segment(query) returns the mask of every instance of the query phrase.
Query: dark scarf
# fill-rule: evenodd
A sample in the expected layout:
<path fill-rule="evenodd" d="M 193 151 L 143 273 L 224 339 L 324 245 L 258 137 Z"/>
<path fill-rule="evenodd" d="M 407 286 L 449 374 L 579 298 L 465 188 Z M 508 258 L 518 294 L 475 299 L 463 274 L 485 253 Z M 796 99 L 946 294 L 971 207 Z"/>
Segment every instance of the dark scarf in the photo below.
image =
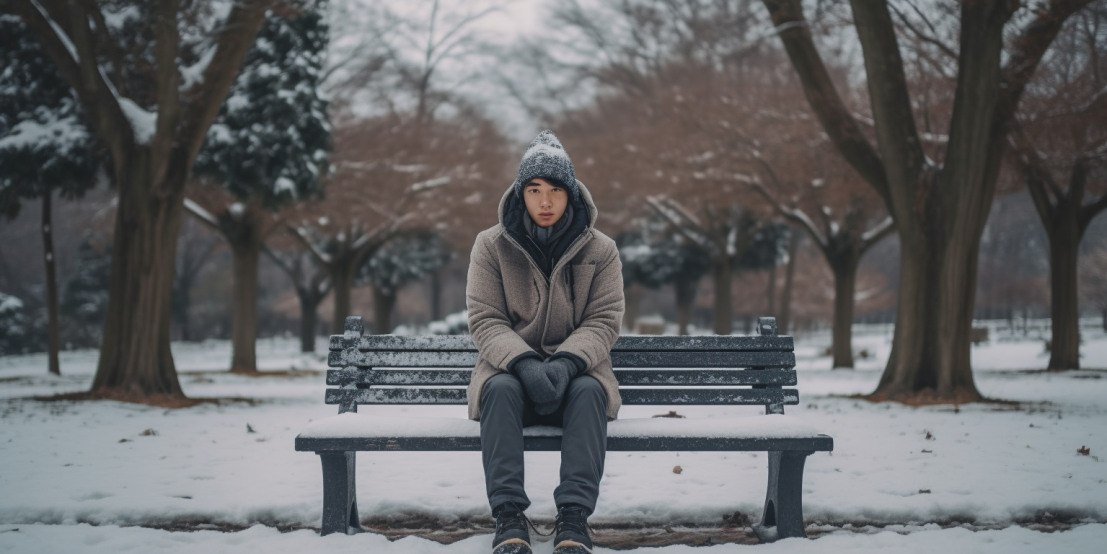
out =
<path fill-rule="evenodd" d="M 504 225 L 508 232 L 527 252 L 548 280 L 560 258 L 579 235 L 587 229 L 589 223 L 588 210 L 580 198 L 571 200 L 562 217 L 552 226 L 545 228 L 538 226 L 529 215 L 523 201 L 514 195 L 510 195 L 504 209 Z"/>

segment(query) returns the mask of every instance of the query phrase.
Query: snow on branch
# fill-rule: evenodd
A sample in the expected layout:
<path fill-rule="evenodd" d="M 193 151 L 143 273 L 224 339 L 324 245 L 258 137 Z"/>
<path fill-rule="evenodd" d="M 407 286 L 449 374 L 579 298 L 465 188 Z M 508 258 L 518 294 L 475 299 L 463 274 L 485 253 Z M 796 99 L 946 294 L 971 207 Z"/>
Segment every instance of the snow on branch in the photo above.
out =
<path fill-rule="evenodd" d="M 207 210 L 197 203 L 189 198 L 185 198 L 183 203 L 185 208 L 194 216 L 202 222 L 214 228 L 219 229 L 219 224 L 217 218 Z"/>
<path fill-rule="evenodd" d="M 410 190 L 415 193 L 422 192 L 443 186 L 444 186 L 450 183 L 452 179 L 450 176 L 445 176 L 415 183 L 411 185 Z"/>
<path fill-rule="evenodd" d="M 889 216 L 871 229 L 862 234 L 862 240 L 866 245 L 878 241 L 891 231 L 894 226 L 894 222 L 893 218 Z"/>
<path fill-rule="evenodd" d="M 76 47 L 65 31 L 61 27 L 48 13 L 42 5 L 36 0 L 30 0 L 30 2 L 48 23 L 59 40 L 70 54 L 75 63 L 80 64 L 80 57 Z"/>

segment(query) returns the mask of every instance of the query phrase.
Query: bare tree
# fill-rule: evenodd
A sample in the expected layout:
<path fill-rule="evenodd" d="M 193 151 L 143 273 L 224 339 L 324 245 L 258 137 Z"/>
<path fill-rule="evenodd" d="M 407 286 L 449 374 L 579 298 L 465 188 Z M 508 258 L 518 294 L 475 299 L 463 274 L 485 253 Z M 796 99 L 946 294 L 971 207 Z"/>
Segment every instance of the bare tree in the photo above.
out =
<path fill-rule="evenodd" d="M 1107 129 L 1103 124 L 1107 119 L 1107 63 L 1097 55 L 1106 49 L 1107 9 L 1099 5 L 1083 11 L 1071 19 L 1057 40 L 1049 61 L 1034 79 L 1034 86 L 1025 99 L 1009 136 L 1014 164 L 1027 187 L 1049 239 L 1052 334 L 1049 370 L 1080 369 L 1080 348 L 1077 274 L 1078 248 L 1091 220 L 1107 209 Z"/>
<path fill-rule="evenodd" d="M 851 1 L 853 20 L 862 48 L 877 146 L 863 133 L 833 83 L 815 43 L 800 0 L 763 0 L 815 114 L 839 152 L 882 198 L 897 227 L 901 245 L 900 297 L 892 352 L 874 398 L 881 399 L 962 402 L 981 399 L 973 379 L 969 354 L 979 241 L 994 194 L 1008 131 L 1027 85 L 1064 21 L 1087 4 L 1090 0 L 1052 0 L 1021 11 L 1016 1 L 988 0 L 961 3 L 958 18 L 959 46 L 946 54 L 956 54 L 954 94 L 940 161 L 931 159 L 919 131 L 894 17 L 888 2 Z M 1019 29 L 1012 32 L 1008 26 L 1014 15 Z"/>

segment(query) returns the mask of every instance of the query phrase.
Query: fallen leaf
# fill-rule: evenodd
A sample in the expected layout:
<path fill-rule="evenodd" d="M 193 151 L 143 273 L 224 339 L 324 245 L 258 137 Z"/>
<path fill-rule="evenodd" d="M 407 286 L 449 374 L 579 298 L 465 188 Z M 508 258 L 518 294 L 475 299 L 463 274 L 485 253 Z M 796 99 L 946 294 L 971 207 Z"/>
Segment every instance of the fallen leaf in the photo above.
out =
<path fill-rule="evenodd" d="M 931 490 L 929 489 L 919 489 L 919 494 L 931 494 Z"/>
<path fill-rule="evenodd" d="M 117 442 L 122 443 L 130 442 L 130 440 L 125 438 L 123 439 L 121 439 Z"/>
<path fill-rule="evenodd" d="M 158 432 L 157 431 L 152 429 L 153 428 L 148 428 L 139 434 L 139 436 L 157 436 Z"/>
<path fill-rule="evenodd" d="M 681 466 L 678 465 L 673 467 L 673 473 L 677 474 L 681 474 L 682 472 L 683 471 Z"/>
<path fill-rule="evenodd" d="M 934 440 L 934 436 L 932 434 L 928 429 L 926 432 L 925 430 L 925 439 L 928 440 Z"/>
<path fill-rule="evenodd" d="M 247 429 L 247 433 L 253 433 L 257 432 L 253 429 L 249 423 L 248 422 L 246 427 Z"/>
<path fill-rule="evenodd" d="M 921 452 L 924 453 L 932 453 L 932 450 L 924 449 L 922 449 Z"/>
<path fill-rule="evenodd" d="M 660 414 L 652 416 L 654 418 L 685 418 L 686 416 L 678 414 L 676 411 L 670 411 L 666 414 Z"/>
<path fill-rule="evenodd" d="M 1083 446 L 1077 450 L 1078 454 L 1086 456 L 1090 455 L 1090 448 L 1086 447 L 1087 446 Z"/>

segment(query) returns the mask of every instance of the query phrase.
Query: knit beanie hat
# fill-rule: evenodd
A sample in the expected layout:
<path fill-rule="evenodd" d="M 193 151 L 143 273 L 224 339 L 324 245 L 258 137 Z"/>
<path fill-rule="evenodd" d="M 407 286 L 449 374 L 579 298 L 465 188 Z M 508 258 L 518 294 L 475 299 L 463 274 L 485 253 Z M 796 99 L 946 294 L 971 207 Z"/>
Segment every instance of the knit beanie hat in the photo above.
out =
<path fill-rule="evenodd" d="M 544 130 L 536 136 L 523 156 L 513 186 L 516 196 L 522 198 L 523 187 L 533 179 L 540 178 L 550 181 L 565 188 L 573 201 L 578 198 L 579 193 L 571 160 L 557 137 L 550 130 Z"/>

